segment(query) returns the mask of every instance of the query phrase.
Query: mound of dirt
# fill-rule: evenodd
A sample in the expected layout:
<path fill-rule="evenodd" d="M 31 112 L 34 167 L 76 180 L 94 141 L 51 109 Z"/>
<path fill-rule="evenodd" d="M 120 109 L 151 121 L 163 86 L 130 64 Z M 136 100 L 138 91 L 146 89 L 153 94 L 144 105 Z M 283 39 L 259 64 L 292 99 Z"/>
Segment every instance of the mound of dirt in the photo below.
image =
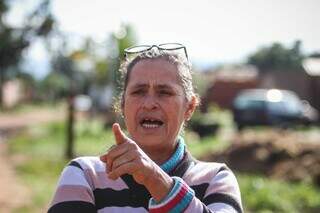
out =
<path fill-rule="evenodd" d="M 290 130 L 271 130 L 260 131 L 248 130 L 238 133 L 234 136 L 232 145 L 225 150 L 219 153 L 211 153 L 202 157 L 201 160 L 210 161 L 225 162 L 231 169 L 243 172 L 256 173 L 261 173 L 269 176 L 291 181 L 312 181 L 320 186 L 320 131 L 303 131 L 297 132 Z"/>

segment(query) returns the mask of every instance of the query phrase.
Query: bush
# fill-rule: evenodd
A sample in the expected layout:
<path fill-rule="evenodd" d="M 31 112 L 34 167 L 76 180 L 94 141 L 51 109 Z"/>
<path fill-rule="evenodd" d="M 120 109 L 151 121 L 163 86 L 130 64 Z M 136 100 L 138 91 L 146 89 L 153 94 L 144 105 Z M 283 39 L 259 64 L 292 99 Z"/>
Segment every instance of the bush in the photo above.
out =
<path fill-rule="evenodd" d="M 202 113 L 198 111 L 193 115 L 188 127 L 193 131 L 199 134 L 200 137 L 202 138 L 209 135 L 215 135 L 220 126 L 220 124 L 215 121 L 213 115 L 210 113 Z"/>

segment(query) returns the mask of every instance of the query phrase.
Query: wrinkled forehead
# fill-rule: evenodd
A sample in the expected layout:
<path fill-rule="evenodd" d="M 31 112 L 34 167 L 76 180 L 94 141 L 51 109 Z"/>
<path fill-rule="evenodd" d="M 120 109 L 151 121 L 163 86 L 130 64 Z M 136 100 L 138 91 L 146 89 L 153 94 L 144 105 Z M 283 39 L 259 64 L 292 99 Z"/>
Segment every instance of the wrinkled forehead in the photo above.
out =
<path fill-rule="evenodd" d="M 156 58 L 143 58 L 136 62 L 132 68 L 130 69 L 134 69 L 137 65 L 142 66 L 150 67 L 151 66 L 157 66 L 161 65 L 163 67 L 167 68 L 169 67 L 175 70 L 176 72 L 178 69 L 178 63 L 175 61 L 169 58 L 169 56 L 160 56 Z"/>
<path fill-rule="evenodd" d="M 178 68 L 177 64 L 168 61 L 162 58 L 159 58 L 155 59 L 144 59 L 136 63 L 132 68 L 129 74 L 128 83 L 129 84 L 132 82 L 151 82 L 149 81 L 157 82 L 161 84 L 163 84 L 167 82 L 180 84 L 179 83 L 178 72 Z"/>

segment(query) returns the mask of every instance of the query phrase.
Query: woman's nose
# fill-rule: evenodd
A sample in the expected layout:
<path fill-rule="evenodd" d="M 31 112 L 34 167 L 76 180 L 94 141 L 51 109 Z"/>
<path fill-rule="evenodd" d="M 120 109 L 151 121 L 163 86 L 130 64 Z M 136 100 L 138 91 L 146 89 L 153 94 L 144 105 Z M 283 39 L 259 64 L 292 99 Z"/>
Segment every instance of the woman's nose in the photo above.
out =
<path fill-rule="evenodd" d="M 148 110 L 152 110 L 158 108 L 158 103 L 157 98 L 152 95 L 149 95 L 145 97 L 143 103 L 143 107 Z"/>

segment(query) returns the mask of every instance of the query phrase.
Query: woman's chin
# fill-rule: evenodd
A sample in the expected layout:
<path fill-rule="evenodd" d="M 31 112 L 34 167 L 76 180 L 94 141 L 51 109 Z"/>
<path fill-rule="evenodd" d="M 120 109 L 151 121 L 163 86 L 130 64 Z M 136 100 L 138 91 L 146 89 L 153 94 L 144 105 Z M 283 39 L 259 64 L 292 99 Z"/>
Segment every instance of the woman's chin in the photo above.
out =
<path fill-rule="evenodd" d="M 138 144 L 142 146 L 142 147 L 161 146 L 165 140 L 165 136 L 166 136 L 165 132 L 159 129 L 144 129 L 140 131 L 136 138 Z"/>

